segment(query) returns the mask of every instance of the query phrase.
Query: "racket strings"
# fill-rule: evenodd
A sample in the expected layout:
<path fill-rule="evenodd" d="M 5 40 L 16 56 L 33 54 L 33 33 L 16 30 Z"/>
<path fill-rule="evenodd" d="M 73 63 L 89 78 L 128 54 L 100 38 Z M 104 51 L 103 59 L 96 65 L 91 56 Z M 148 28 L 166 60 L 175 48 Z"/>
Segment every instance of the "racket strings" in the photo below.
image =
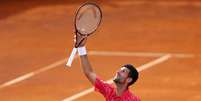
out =
<path fill-rule="evenodd" d="M 96 6 L 92 5 L 87 5 L 83 7 L 78 11 L 76 19 L 76 29 L 82 34 L 89 34 L 96 30 L 98 26 L 100 23 L 101 18 L 101 14 L 100 9 L 99 10 Z"/>

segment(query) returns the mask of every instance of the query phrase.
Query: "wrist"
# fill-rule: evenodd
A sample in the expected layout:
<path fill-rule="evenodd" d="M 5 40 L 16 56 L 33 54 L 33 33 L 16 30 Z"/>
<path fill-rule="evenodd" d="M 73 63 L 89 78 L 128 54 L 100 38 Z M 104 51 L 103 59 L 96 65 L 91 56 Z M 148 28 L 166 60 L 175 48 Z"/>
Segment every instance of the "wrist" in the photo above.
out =
<path fill-rule="evenodd" d="M 84 46 L 76 48 L 78 49 L 78 54 L 81 56 L 88 54 L 87 53 L 86 47 Z"/>

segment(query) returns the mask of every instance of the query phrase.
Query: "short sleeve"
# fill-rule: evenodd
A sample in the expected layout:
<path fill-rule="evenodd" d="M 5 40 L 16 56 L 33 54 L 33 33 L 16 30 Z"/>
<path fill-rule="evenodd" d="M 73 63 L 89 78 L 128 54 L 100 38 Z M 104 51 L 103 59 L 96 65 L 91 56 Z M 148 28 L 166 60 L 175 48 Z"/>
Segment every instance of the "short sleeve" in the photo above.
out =
<path fill-rule="evenodd" d="M 111 94 L 113 90 L 113 88 L 110 84 L 106 83 L 102 80 L 97 77 L 95 83 L 94 87 L 95 85 L 95 91 L 97 91 L 101 93 L 102 95 L 106 97 L 107 96 Z"/>
<path fill-rule="evenodd" d="M 141 101 L 139 97 L 137 96 L 135 96 L 135 101 Z"/>

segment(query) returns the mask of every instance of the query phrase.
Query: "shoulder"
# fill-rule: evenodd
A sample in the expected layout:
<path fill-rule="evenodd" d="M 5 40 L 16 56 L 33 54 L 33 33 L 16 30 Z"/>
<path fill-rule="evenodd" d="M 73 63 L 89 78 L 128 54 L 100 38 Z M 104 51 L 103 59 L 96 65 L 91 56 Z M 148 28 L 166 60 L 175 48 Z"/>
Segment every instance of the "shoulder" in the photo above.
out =
<path fill-rule="evenodd" d="M 95 87 L 95 91 L 97 91 L 104 95 L 105 96 L 109 96 L 111 93 L 112 95 L 112 93 L 114 90 L 114 88 L 111 84 L 107 83 L 104 81 L 98 78 L 97 77 L 94 85 Z"/>
<path fill-rule="evenodd" d="M 135 101 L 141 101 L 139 97 L 138 96 L 134 96 Z"/>
<path fill-rule="evenodd" d="M 95 84 L 94 86 L 97 87 L 95 86 L 100 86 L 109 88 L 113 88 L 114 87 L 110 84 L 106 82 L 98 77 L 96 77 Z"/>

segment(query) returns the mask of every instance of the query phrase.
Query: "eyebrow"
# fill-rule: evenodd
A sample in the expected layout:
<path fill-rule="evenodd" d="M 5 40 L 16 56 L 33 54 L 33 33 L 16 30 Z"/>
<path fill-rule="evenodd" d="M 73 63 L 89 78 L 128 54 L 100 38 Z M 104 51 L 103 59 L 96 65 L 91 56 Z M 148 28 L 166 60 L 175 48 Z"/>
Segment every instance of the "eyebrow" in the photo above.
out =
<path fill-rule="evenodd" d="M 127 70 L 125 71 L 129 73 L 129 71 L 126 67 L 122 67 L 121 70 Z"/>

